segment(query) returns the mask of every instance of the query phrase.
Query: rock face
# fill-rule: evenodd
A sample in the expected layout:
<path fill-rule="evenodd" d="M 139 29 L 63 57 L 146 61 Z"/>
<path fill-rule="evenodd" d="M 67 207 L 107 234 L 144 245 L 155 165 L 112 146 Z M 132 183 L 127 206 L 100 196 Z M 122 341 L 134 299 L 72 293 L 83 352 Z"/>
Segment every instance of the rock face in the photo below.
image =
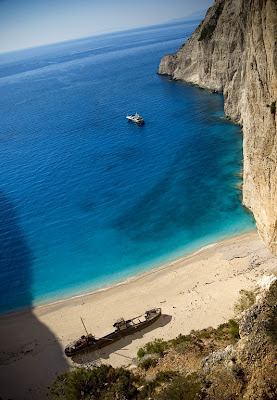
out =
<path fill-rule="evenodd" d="M 245 312 L 239 323 L 240 339 L 237 344 L 229 346 L 224 350 L 210 354 L 202 363 L 202 372 L 204 381 L 207 387 L 206 392 L 206 399 L 243 399 L 248 400 L 277 399 L 277 332 L 276 328 L 277 320 L 277 281 L 275 281 L 269 289 L 258 302 Z"/>
<path fill-rule="evenodd" d="M 244 141 L 243 204 L 253 212 L 259 232 L 267 246 L 277 255 L 277 110 L 277 0 L 216 0 L 213 6 L 208 11 L 205 18 L 195 31 L 189 40 L 174 54 L 165 56 L 161 61 L 158 74 L 170 75 L 177 80 L 183 80 L 213 91 L 222 92 L 225 100 L 225 112 L 227 117 L 243 126 Z"/>

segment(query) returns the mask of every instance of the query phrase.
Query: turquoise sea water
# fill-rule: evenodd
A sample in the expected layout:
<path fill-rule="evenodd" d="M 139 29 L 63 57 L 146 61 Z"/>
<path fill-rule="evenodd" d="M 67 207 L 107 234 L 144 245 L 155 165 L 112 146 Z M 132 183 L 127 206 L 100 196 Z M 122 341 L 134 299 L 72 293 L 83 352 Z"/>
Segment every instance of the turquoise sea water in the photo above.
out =
<path fill-rule="evenodd" d="M 191 34 L 198 22 L 192 21 L 181 23 L 106 35 L 0 55 L 0 161 L 1 165 L 0 186 L 0 266 L 1 270 L 0 293 L 0 312 L 26 307 L 86 292 L 124 279 L 223 238 L 252 229 L 254 225 L 252 218 L 240 204 L 240 193 L 237 188 L 242 157 L 242 139 L 240 128 L 223 119 L 223 96 L 156 75 L 162 55 L 174 52 Z M 125 114 L 138 111 L 146 121 L 145 126 L 136 126 L 126 121 Z"/>

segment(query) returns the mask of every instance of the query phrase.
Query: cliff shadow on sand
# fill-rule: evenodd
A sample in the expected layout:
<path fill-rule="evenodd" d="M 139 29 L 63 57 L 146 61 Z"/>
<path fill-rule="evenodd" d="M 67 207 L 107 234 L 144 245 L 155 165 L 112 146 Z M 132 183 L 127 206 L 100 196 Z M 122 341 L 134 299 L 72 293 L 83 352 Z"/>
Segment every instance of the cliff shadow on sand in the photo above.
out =
<path fill-rule="evenodd" d="M 32 293 L 32 265 L 33 255 L 20 224 L 20 220 L 17 214 L 15 205 L 4 193 L 0 191 L 0 272 L 1 276 L 0 283 L 0 309 L 2 313 L 22 307 L 27 311 L 5 314 L 0 316 L 1 329 L 0 334 L 0 395 L 3 399 L 10 398 L 14 400 L 27 399 L 42 399 L 46 397 L 47 387 L 55 377 L 53 366 L 57 373 L 66 372 L 68 368 L 63 352 L 54 334 L 42 323 L 36 317 L 32 311 L 33 298 Z"/>

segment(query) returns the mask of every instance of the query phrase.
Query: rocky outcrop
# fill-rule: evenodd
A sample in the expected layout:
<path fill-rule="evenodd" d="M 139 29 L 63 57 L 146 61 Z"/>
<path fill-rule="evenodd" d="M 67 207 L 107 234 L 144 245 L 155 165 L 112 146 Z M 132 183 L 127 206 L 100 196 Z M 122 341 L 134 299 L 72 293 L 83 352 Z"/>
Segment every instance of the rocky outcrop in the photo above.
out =
<path fill-rule="evenodd" d="M 203 379 L 206 385 L 206 399 L 243 399 L 248 400 L 277 399 L 277 332 L 276 328 L 277 324 L 277 283 L 276 278 L 269 290 L 263 293 L 258 302 L 249 309 L 244 312 L 239 324 L 240 338 L 237 344 L 228 346 L 225 350 L 221 350 L 211 354 L 202 361 L 202 369 Z"/>
<path fill-rule="evenodd" d="M 213 6 L 208 11 L 205 18 L 188 41 L 175 54 L 165 56 L 161 61 L 158 73 L 169 75 L 175 79 L 182 80 L 195 84 L 213 91 L 222 92 L 225 100 L 225 112 L 227 117 L 243 126 L 244 141 L 243 204 L 253 212 L 259 232 L 267 247 L 277 254 L 277 108 L 276 104 L 277 96 L 277 0 L 216 0 Z"/>

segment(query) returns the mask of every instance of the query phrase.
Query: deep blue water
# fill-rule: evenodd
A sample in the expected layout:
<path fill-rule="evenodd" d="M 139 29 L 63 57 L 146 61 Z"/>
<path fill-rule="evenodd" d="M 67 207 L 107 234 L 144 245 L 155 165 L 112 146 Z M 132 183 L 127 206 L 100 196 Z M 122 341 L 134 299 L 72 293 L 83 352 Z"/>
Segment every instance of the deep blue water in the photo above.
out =
<path fill-rule="evenodd" d="M 176 51 L 198 24 L 194 22 L 106 35 L 0 55 L 0 153 L 1 170 L 0 181 L 0 265 L 1 271 L 0 310 L 5 311 L 79 294 L 126 278 L 220 239 L 252 229 L 254 225 L 252 218 L 240 204 L 240 193 L 237 188 L 242 157 L 242 136 L 238 127 L 223 119 L 223 97 L 184 83 L 171 81 L 156 74 L 162 55 Z M 125 114 L 138 111 L 146 121 L 145 126 L 136 126 L 126 121 Z"/>

